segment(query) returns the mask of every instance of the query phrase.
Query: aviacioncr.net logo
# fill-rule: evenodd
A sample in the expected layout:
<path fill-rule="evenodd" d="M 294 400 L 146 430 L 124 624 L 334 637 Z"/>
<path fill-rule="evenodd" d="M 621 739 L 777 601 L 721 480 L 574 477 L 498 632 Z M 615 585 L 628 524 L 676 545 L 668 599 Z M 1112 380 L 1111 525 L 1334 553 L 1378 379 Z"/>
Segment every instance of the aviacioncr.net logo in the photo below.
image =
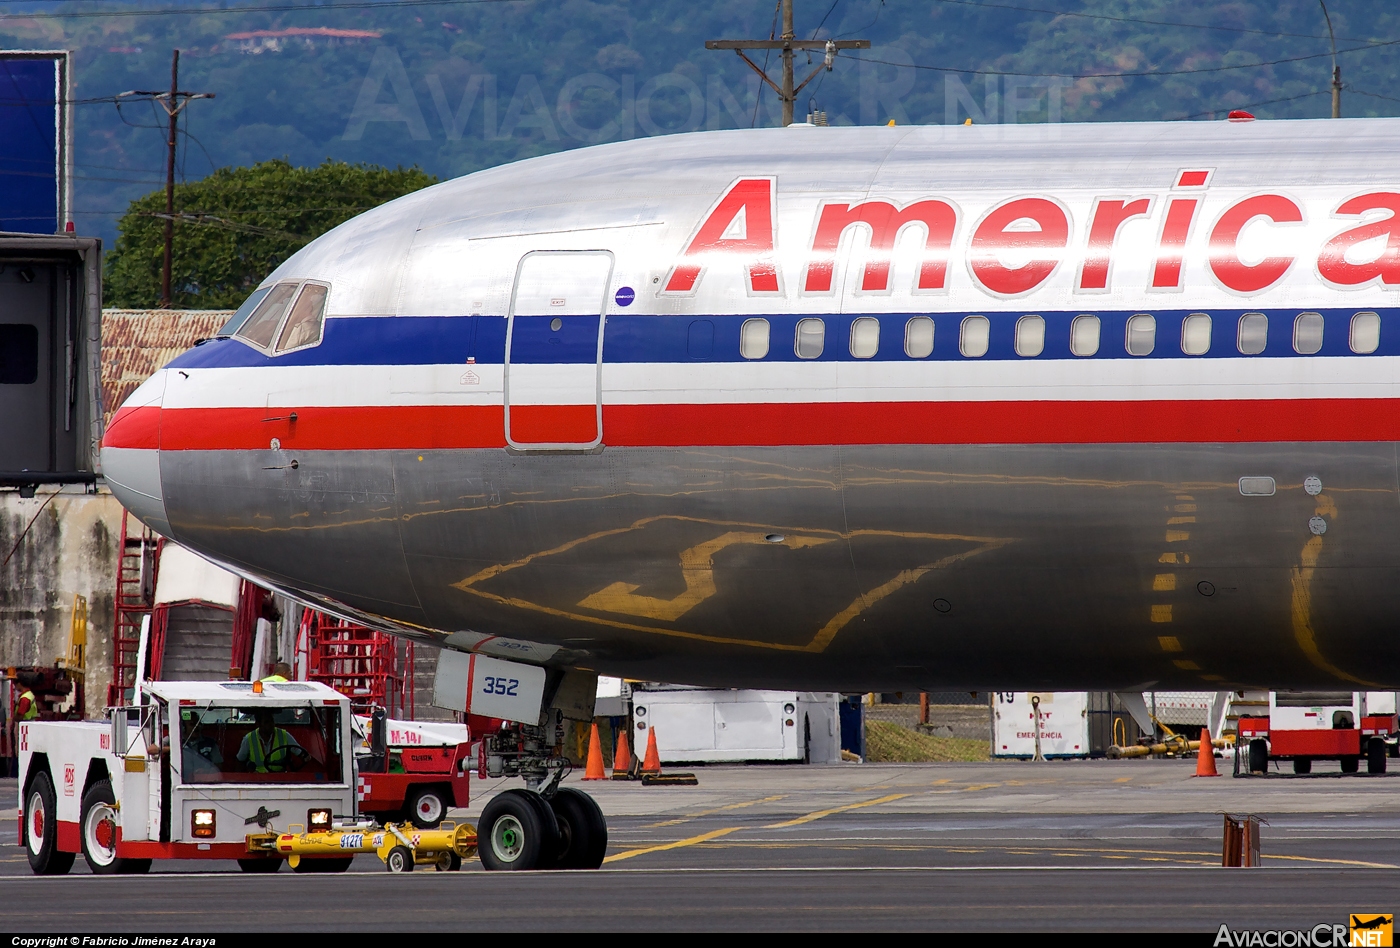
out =
<path fill-rule="evenodd" d="M 1228 925 L 1221 923 L 1214 941 L 1214 946 L 1228 946 L 1232 948 L 1343 948 L 1350 945 L 1348 925 L 1321 923 L 1305 930 L 1231 930 Z M 1356 944 L 1373 944 L 1369 942 L 1356 942 Z"/>

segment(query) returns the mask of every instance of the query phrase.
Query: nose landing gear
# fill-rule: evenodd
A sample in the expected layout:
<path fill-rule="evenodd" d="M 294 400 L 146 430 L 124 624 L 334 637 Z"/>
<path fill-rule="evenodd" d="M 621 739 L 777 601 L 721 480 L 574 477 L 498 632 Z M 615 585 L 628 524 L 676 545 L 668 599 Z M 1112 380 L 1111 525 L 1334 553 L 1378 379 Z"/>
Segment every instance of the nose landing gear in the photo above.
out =
<path fill-rule="evenodd" d="M 571 787 L 555 789 L 550 796 L 529 789 L 512 788 L 498 794 L 484 807 L 478 826 L 479 856 L 485 869 L 497 871 L 518 871 L 552 869 L 598 869 L 602 864 L 607 844 L 606 821 L 598 805 L 588 794 Z"/>

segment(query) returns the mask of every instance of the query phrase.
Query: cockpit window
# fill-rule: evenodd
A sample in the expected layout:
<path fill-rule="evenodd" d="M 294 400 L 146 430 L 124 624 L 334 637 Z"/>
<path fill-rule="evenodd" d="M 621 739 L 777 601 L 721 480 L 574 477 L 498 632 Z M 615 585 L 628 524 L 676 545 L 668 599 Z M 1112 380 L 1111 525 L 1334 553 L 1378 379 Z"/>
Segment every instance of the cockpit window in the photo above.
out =
<path fill-rule="evenodd" d="M 298 283 L 281 283 L 272 288 L 262 302 L 242 326 L 237 330 L 236 335 L 252 343 L 260 348 L 269 348 L 276 335 L 277 329 L 296 292 Z"/>
<path fill-rule="evenodd" d="M 320 341 L 322 333 L 322 321 L 328 288 L 323 285 L 309 283 L 304 286 L 293 307 L 278 340 L 277 351 L 281 352 L 315 344 Z"/>
<path fill-rule="evenodd" d="M 220 329 L 216 335 L 222 337 L 234 334 L 270 291 L 272 287 L 264 287 L 254 291 L 237 310 L 234 314 Z"/>

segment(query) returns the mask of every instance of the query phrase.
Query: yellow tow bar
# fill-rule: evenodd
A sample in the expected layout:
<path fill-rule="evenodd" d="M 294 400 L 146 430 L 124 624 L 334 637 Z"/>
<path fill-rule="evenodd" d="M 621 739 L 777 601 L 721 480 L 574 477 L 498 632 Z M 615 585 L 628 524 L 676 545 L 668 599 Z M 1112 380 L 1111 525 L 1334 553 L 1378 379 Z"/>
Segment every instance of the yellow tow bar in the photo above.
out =
<path fill-rule="evenodd" d="M 435 829 L 420 829 L 409 825 L 387 824 L 382 828 L 345 828 L 316 832 L 306 832 L 301 824 L 293 824 L 285 834 L 251 834 L 246 838 L 249 853 L 273 853 L 286 858 L 289 865 L 295 869 L 303 856 L 324 856 L 375 853 L 390 872 L 409 872 L 417 865 L 432 865 L 441 871 L 458 870 L 463 859 L 475 856 L 477 849 L 477 834 L 474 825 L 447 822 Z"/>

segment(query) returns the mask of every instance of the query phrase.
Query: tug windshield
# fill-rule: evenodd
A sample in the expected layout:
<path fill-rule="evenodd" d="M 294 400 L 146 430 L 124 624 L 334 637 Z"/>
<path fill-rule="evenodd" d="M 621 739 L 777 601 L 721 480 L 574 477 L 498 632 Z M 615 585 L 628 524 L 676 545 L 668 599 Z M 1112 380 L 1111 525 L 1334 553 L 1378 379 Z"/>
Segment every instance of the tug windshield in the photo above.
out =
<path fill-rule="evenodd" d="M 183 784 L 237 783 L 343 783 L 339 708 L 304 705 L 297 707 L 233 707 L 213 705 L 179 707 L 179 763 Z"/>

